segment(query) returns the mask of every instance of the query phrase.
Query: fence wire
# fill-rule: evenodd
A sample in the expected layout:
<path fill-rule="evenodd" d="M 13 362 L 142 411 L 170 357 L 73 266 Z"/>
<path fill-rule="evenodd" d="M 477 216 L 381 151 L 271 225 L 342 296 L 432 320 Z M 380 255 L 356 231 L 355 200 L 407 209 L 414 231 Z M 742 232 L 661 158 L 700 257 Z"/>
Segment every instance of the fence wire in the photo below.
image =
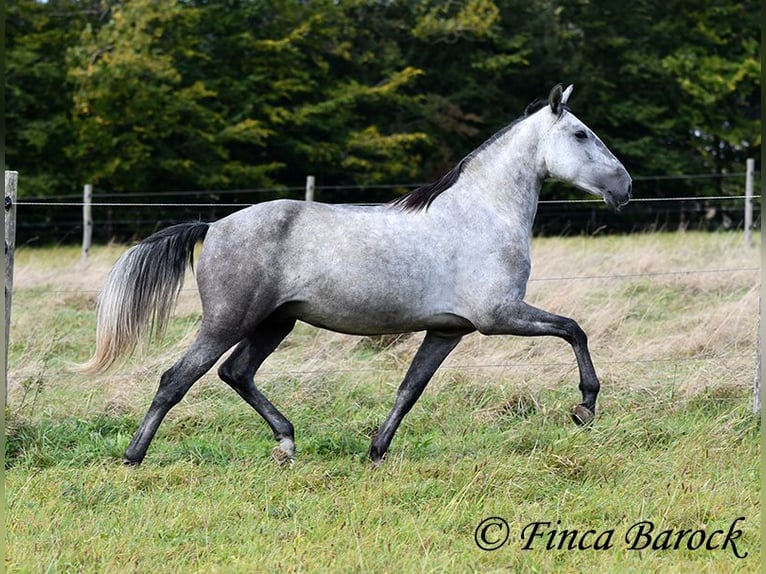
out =
<path fill-rule="evenodd" d="M 144 207 L 187 208 L 210 208 L 221 207 L 232 208 L 236 207 L 243 208 L 255 205 L 254 203 L 223 203 L 217 202 L 195 203 L 134 202 L 93 202 L 86 204 L 93 207 L 128 208 Z M 717 201 L 744 200 L 749 198 L 755 201 L 760 201 L 761 195 L 748 196 L 742 195 L 729 195 L 725 196 L 696 196 L 674 197 L 642 198 L 631 198 L 631 203 L 675 202 L 694 201 Z M 58 201 L 28 200 L 24 201 L 17 201 L 14 205 L 21 206 L 72 207 L 82 207 L 86 205 L 83 201 L 62 202 Z M 603 199 L 562 199 L 560 200 L 539 200 L 537 204 L 548 205 L 587 204 L 603 204 Z M 347 205 L 369 206 L 384 205 L 383 203 L 352 203 Z"/>
<path fill-rule="evenodd" d="M 688 269 L 622 274 L 539 277 L 531 277 L 529 282 L 604 280 L 621 280 L 650 277 L 677 276 L 699 274 L 754 272 L 760 271 L 761 267 L 734 267 L 715 269 Z M 755 363 L 756 357 L 755 353 L 742 354 L 706 355 L 687 357 L 645 357 L 598 361 L 602 365 L 633 365 L 665 363 L 711 362 L 733 360 L 746 360 Z M 394 367 L 376 366 L 367 368 L 295 369 L 258 371 L 259 376 L 269 378 L 307 376 L 329 376 L 343 374 L 356 374 L 380 372 L 404 372 L 407 367 Z M 446 364 L 440 369 L 445 371 L 468 370 L 535 368 L 559 368 L 572 369 L 577 366 L 573 360 L 548 362 L 521 362 L 515 361 L 486 364 Z M 88 204 L 94 208 L 126 208 L 149 207 L 182 208 L 243 208 L 253 204 L 208 202 L 199 203 L 155 202 L 121 202 L 101 201 Z M 720 202 L 749 199 L 759 203 L 762 195 L 727 195 L 723 196 L 700 196 L 636 198 L 631 202 L 645 203 L 687 202 L 691 201 Z M 162 192 L 151 194 L 155 196 L 214 195 L 218 193 L 268 193 L 292 191 L 304 191 L 302 187 L 283 187 L 217 191 Z M 14 205 L 28 207 L 84 207 L 84 201 L 51 201 L 32 199 L 17 201 Z M 371 186 L 316 186 L 317 191 L 326 191 L 332 189 L 372 189 L 418 187 L 414 184 L 407 185 Z M 602 204 L 601 199 L 565 199 L 561 200 L 539 200 L 542 205 L 591 204 Z M 101 290 L 57 289 L 48 292 L 55 294 L 90 293 L 97 294 Z M 696 176 L 647 176 L 635 180 L 650 180 L 692 178 Z M 111 375 L 116 380 L 134 378 L 134 375 Z M 720 177 L 744 177 L 744 173 L 721 174 Z M 196 292 L 196 288 L 184 288 L 183 292 Z M 119 197 L 131 197 L 139 194 L 120 194 Z M 103 198 L 118 194 L 101 194 Z M 744 396 L 729 399 L 741 401 Z M 354 205 L 382 205 L 358 203 Z"/>

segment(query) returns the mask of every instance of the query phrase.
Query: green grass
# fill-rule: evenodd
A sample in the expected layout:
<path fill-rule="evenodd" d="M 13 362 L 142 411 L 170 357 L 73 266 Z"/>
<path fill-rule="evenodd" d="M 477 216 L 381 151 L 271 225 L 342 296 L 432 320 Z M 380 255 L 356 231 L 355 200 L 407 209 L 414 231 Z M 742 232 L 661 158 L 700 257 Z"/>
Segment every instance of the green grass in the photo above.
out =
<path fill-rule="evenodd" d="M 370 437 L 386 415 L 419 336 L 380 340 L 342 337 L 301 325 L 263 368 L 260 386 L 288 415 L 297 428 L 298 459 L 291 468 L 280 468 L 269 457 L 274 443 L 264 422 L 211 373 L 167 416 L 141 468 L 125 468 L 119 461 L 156 387 L 158 375 L 188 342 L 198 319 L 194 291 L 185 292 L 167 339 L 105 376 L 85 377 L 67 372 L 67 364 L 87 358 L 93 342 L 95 292 L 119 248 L 98 249 L 87 269 L 77 267 L 77 250 L 27 250 L 19 253 L 14 304 L 6 459 L 7 533 L 6 565 L 9 572 L 760 572 L 760 421 L 750 410 L 758 274 L 748 272 L 530 284 L 530 302 L 576 317 L 588 333 L 603 386 L 596 423 L 586 430 L 573 426 L 566 413 L 579 396 L 571 352 L 561 341 L 468 337 L 440 371 L 397 433 L 385 464 L 376 470 L 365 460 Z M 740 249 L 741 235 L 678 234 L 607 238 L 552 239 L 536 241 L 535 272 L 540 277 L 759 266 L 757 255 Z M 736 518 L 743 535 L 735 542 L 742 559 L 728 549 L 630 550 L 623 536 L 639 521 L 652 521 L 656 529 L 727 530 Z M 549 550 L 543 538 L 524 551 L 523 528 L 541 520 L 560 530 L 614 530 L 611 549 Z M 473 538 L 477 524 L 494 515 L 509 522 L 509 542 L 494 552 L 480 551 Z"/>

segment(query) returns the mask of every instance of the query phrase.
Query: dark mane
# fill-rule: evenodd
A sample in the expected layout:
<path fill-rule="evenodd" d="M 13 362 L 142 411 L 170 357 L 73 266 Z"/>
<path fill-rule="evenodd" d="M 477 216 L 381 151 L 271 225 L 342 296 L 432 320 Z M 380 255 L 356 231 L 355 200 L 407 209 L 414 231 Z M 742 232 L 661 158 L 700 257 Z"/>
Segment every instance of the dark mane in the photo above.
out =
<path fill-rule="evenodd" d="M 526 106 L 525 110 L 525 114 L 524 112 L 525 117 L 530 115 L 538 111 L 544 107 L 548 104 L 547 100 L 543 98 L 538 98 Z"/>
<path fill-rule="evenodd" d="M 462 159 L 456 166 L 435 181 L 421 186 L 401 197 L 389 202 L 389 204 L 407 211 L 417 211 L 427 209 L 439 195 L 453 186 L 457 181 L 465 166 L 478 154 L 492 144 L 509 131 L 517 124 L 549 104 L 547 99 L 538 99 L 526 106 L 524 114 L 505 127 L 499 130 L 473 151 Z"/>
<path fill-rule="evenodd" d="M 470 156 L 466 156 L 456 166 L 435 181 L 421 186 L 407 194 L 390 202 L 394 206 L 400 207 L 404 210 L 409 211 L 418 211 L 422 209 L 427 209 L 436 197 L 451 187 L 458 179 L 466 162 L 469 160 Z"/>

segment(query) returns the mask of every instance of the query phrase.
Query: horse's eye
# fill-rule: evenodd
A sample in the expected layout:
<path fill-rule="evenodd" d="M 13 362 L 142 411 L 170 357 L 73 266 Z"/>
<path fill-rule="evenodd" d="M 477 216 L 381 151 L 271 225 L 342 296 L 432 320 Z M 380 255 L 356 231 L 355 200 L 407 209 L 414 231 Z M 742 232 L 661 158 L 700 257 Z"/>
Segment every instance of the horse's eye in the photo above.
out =
<path fill-rule="evenodd" d="M 579 140 L 584 140 L 588 138 L 587 133 L 583 130 L 579 130 L 573 135 Z"/>

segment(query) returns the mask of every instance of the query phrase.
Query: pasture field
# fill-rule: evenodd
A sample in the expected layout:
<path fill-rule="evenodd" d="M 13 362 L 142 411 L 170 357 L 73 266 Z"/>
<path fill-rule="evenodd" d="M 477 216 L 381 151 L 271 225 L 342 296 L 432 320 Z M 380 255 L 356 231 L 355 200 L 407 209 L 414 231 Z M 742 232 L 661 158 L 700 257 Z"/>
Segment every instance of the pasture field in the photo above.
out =
<path fill-rule="evenodd" d="M 8 572 L 370 572 L 534 572 L 643 573 L 760 572 L 760 419 L 751 414 L 761 262 L 759 249 L 745 250 L 741 233 L 682 233 L 535 239 L 528 302 L 577 319 L 587 333 L 602 387 L 595 424 L 583 430 L 572 425 L 567 412 L 579 399 L 576 364 L 569 345 L 557 339 L 468 336 L 446 362 L 399 429 L 384 464 L 376 470 L 365 460 L 370 437 L 391 408 L 396 388 L 423 334 L 377 338 L 348 337 L 300 325 L 261 369 L 259 385 L 296 425 L 297 461 L 286 469 L 270 460 L 273 441 L 267 425 L 210 371 L 167 417 L 140 468 L 123 468 L 121 456 L 155 392 L 159 374 L 173 362 L 198 328 L 199 306 L 192 276 L 188 279 L 167 337 L 106 374 L 89 377 L 70 371 L 71 364 L 89 357 L 95 338 L 95 301 L 107 271 L 124 247 L 97 247 L 83 266 L 78 248 L 20 248 L 17 253 L 6 424 L 6 565 Z"/>

